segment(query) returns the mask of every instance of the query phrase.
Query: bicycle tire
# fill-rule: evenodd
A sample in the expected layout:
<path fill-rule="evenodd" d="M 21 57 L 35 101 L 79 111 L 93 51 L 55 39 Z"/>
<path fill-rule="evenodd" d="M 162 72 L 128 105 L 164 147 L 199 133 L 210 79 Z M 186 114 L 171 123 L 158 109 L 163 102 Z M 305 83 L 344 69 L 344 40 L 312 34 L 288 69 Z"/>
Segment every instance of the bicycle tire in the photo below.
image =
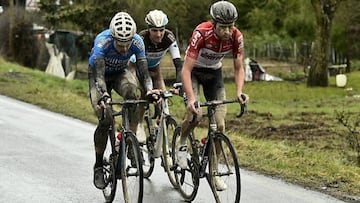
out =
<path fill-rule="evenodd" d="M 104 166 L 104 174 L 106 186 L 102 191 L 105 199 L 105 202 L 111 202 L 114 200 L 116 192 L 117 185 L 116 170 L 118 155 L 116 152 L 109 152 L 111 147 L 110 141 L 109 143 L 108 141 L 107 150 L 108 152 L 104 154 L 105 159 L 103 163 L 104 163 L 103 168 Z"/>
<path fill-rule="evenodd" d="M 187 137 L 188 157 L 188 168 L 184 169 L 177 165 L 177 153 L 179 146 L 179 141 L 181 134 L 181 127 L 177 127 L 174 134 L 172 142 L 172 150 L 174 153 L 173 159 L 173 163 L 176 163 L 174 167 L 174 173 L 177 185 L 178 185 L 178 189 L 185 201 L 192 201 L 195 199 L 199 186 L 200 181 L 199 172 L 199 156 L 198 152 L 193 135 L 191 134 Z"/>
<path fill-rule="evenodd" d="M 210 138 L 209 169 L 208 179 L 215 199 L 217 203 L 236 203 L 240 202 L 241 190 L 241 184 L 240 169 L 237 157 L 235 150 L 228 137 L 222 133 L 217 132 Z M 219 182 L 223 182 L 220 185 Z M 215 184 L 218 183 L 218 185 Z"/>
<path fill-rule="evenodd" d="M 144 178 L 148 178 L 152 175 L 154 168 L 155 163 L 155 159 L 152 155 L 154 147 L 154 142 L 151 140 L 153 136 L 151 130 L 149 121 L 150 122 L 152 122 L 150 117 L 146 116 L 144 118 L 144 127 L 147 139 L 146 142 L 147 143 L 140 146 L 140 147 L 143 158 L 143 170 Z"/>
<path fill-rule="evenodd" d="M 121 167 L 122 165 L 121 175 L 124 199 L 126 203 L 142 203 L 143 195 L 143 180 L 142 159 L 140 151 L 139 144 L 135 135 L 131 132 L 126 132 L 125 140 L 123 147 L 121 148 L 122 154 L 122 162 Z"/>
<path fill-rule="evenodd" d="M 172 142 L 172 137 L 178 125 L 176 121 L 172 116 L 168 115 L 167 117 L 166 115 L 165 121 L 166 127 L 163 128 L 164 132 L 163 135 L 162 158 L 162 164 L 168 176 L 170 182 L 173 186 L 174 188 L 178 188 L 178 184 L 177 184 L 174 172 L 174 165 L 173 158 L 172 160 L 173 154 L 171 148 L 170 146 L 169 148 L 169 144 L 170 138 Z"/>

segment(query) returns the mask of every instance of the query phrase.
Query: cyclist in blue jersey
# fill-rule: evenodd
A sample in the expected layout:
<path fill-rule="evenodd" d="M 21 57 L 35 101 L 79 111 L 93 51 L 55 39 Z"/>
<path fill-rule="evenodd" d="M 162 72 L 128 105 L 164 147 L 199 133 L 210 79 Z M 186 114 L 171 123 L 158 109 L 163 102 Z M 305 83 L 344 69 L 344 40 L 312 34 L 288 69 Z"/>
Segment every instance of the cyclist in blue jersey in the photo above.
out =
<path fill-rule="evenodd" d="M 148 28 L 139 32 L 139 34 L 144 40 L 149 72 L 153 82 L 154 88 L 159 89 L 165 90 L 166 88 L 160 67 L 160 63 L 165 54 L 169 51 L 171 55 L 176 72 L 176 82 L 181 82 L 181 74 L 182 64 L 180 52 L 176 39 L 173 33 L 169 30 L 164 27 L 168 24 L 168 17 L 163 11 L 159 10 L 152 10 L 146 15 L 145 20 Z M 142 127 L 142 124 L 138 128 L 137 135 L 139 142 L 145 142 L 146 137 Z M 132 56 L 130 60 L 130 66 L 133 67 L 136 60 L 135 56 Z"/>
<path fill-rule="evenodd" d="M 94 137 L 95 155 L 96 159 L 94 167 L 94 185 L 99 189 L 103 189 L 105 185 L 103 167 L 103 156 L 108 137 L 107 132 L 111 123 L 113 118 L 110 111 L 106 111 L 105 116 L 103 116 L 103 110 L 111 100 L 111 93 L 112 89 L 125 99 L 136 99 L 136 90 L 139 88 L 137 78 L 128 69 L 128 63 L 129 59 L 133 54 L 136 58 L 136 66 L 138 74 L 138 80 L 142 83 L 141 87 L 145 89 L 146 94 L 151 94 L 153 87 L 152 81 L 148 71 L 148 67 L 145 54 L 145 46 L 141 37 L 136 32 L 136 24 L 130 15 L 125 12 L 118 12 L 112 19 L 110 23 L 110 28 L 105 30 L 96 36 L 89 60 L 89 83 L 90 99 L 93 107 L 99 119 L 97 127 L 94 133 Z M 139 119 L 136 112 L 130 114 L 130 127 L 135 133 Z"/>

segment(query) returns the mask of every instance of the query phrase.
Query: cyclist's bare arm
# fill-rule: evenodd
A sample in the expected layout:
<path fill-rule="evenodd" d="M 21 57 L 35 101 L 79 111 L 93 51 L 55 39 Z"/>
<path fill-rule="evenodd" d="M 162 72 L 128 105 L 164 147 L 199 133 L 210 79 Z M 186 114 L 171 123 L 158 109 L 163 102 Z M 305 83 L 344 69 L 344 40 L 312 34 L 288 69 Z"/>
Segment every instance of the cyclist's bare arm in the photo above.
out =
<path fill-rule="evenodd" d="M 236 58 L 234 58 L 234 76 L 237 92 L 237 97 L 239 98 L 240 102 L 244 104 L 245 103 L 249 100 L 249 98 L 246 94 L 246 97 L 244 101 L 242 97 L 241 97 L 244 84 L 245 77 L 245 73 L 243 65 L 243 56 L 242 52 L 238 54 Z"/>
<path fill-rule="evenodd" d="M 187 108 L 189 110 L 194 113 L 197 113 L 194 104 L 196 100 L 196 98 L 195 96 L 192 88 L 191 73 L 195 65 L 196 60 L 192 58 L 188 57 L 187 56 L 184 62 L 182 73 L 182 78 L 183 88 L 187 96 L 188 101 Z"/>

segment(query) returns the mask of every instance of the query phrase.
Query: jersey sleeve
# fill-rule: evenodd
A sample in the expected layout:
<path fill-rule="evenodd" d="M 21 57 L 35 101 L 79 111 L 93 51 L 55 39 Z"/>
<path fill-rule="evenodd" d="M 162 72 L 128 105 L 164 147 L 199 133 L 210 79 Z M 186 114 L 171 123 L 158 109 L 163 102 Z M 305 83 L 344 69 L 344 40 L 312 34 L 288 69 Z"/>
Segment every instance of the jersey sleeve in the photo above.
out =
<path fill-rule="evenodd" d="M 111 39 L 100 37 L 99 37 L 94 40 L 94 46 L 91 51 L 90 55 L 89 60 L 90 67 L 94 67 L 94 60 L 98 58 L 104 58 L 106 54 L 106 49 L 107 49 L 109 45 L 109 40 Z"/>
<path fill-rule="evenodd" d="M 166 42 L 167 45 L 169 50 L 172 57 L 172 59 L 180 58 L 180 51 L 174 34 L 170 30 L 166 30 L 165 32 Z"/>
<path fill-rule="evenodd" d="M 170 45 L 169 50 L 172 57 L 172 59 L 181 58 L 180 53 L 180 51 L 176 41 L 175 41 Z"/>
<path fill-rule="evenodd" d="M 243 54 L 244 50 L 244 41 L 242 33 L 237 29 L 235 29 L 234 45 L 233 50 L 233 57 L 236 58 L 238 57 L 236 56 Z"/>
<path fill-rule="evenodd" d="M 135 53 L 134 53 L 137 59 L 142 58 L 146 58 L 145 47 L 145 45 L 143 40 L 137 33 L 134 37 L 134 39 L 133 43 L 135 46 Z"/>
<path fill-rule="evenodd" d="M 195 30 L 193 33 L 192 37 L 191 37 L 189 45 L 186 52 L 186 56 L 196 60 L 198 58 L 199 52 L 202 47 L 204 44 L 204 39 L 200 31 Z"/>

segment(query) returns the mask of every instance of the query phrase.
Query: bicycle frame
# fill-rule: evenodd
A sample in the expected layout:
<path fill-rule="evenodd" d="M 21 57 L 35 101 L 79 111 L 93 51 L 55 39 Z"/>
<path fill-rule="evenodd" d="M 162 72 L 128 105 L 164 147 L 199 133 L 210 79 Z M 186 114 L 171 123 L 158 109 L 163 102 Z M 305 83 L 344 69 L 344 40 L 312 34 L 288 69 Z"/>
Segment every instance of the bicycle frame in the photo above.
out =
<path fill-rule="evenodd" d="M 168 92 L 163 92 L 162 91 L 161 96 L 163 99 L 164 100 L 161 105 L 161 110 L 160 115 L 157 115 L 159 121 L 158 128 L 156 129 L 154 129 L 154 140 L 155 144 L 153 153 L 152 157 L 157 158 L 161 156 L 162 152 L 162 146 L 164 141 L 168 142 L 167 137 L 168 139 L 167 131 L 163 129 L 166 127 L 166 117 L 169 116 L 168 98 L 172 96 L 172 94 Z"/>
<path fill-rule="evenodd" d="M 108 108 L 104 110 L 102 118 L 105 118 L 107 109 L 111 109 L 112 122 L 109 128 L 109 133 L 111 148 L 111 153 L 108 160 L 105 164 L 110 166 L 110 169 L 106 169 L 107 184 L 111 183 L 108 189 L 108 185 L 103 191 L 106 201 L 110 203 L 114 199 L 116 190 L 117 180 L 122 178 L 124 200 L 127 202 L 133 197 L 137 198 L 137 202 L 142 202 L 143 192 L 143 174 L 139 146 L 136 138 L 134 134 L 130 129 L 129 117 L 130 115 L 130 107 L 135 106 L 141 103 L 148 103 L 148 100 L 126 100 L 122 102 L 110 102 Z M 120 131 L 121 135 L 119 146 L 116 145 L 116 139 L 115 135 L 116 129 L 116 116 L 122 116 L 122 126 Z M 130 183 L 130 188 L 133 184 L 138 185 L 138 193 L 131 193 L 136 190 L 130 190 L 128 187 Z M 114 111 L 113 105 L 121 105 L 121 111 Z M 130 158 L 128 153 L 132 154 L 132 158 Z M 136 181 L 138 177 L 139 182 Z"/>
<path fill-rule="evenodd" d="M 180 149 L 179 142 L 183 133 L 188 134 L 190 129 L 190 133 L 187 139 L 187 144 L 188 149 L 186 158 L 187 160 L 187 164 L 186 168 L 176 164 L 175 169 L 175 173 L 176 181 L 179 186 L 179 191 L 186 201 L 193 201 L 195 198 L 199 188 L 200 178 L 206 177 L 207 181 L 210 186 L 215 199 L 217 203 L 233 202 L 237 203 L 240 201 L 241 189 L 241 183 L 239 165 L 236 152 L 229 138 L 223 133 L 218 131 L 215 117 L 216 107 L 219 105 L 224 105 L 230 103 L 239 103 L 239 99 L 206 101 L 205 103 L 195 103 L 195 108 L 207 107 L 207 113 L 200 116 L 206 116 L 208 120 L 208 131 L 206 135 L 206 141 L 196 139 L 195 134 L 196 134 L 195 129 L 200 120 L 194 116 L 192 121 L 188 123 L 184 133 L 180 127 L 174 134 L 174 137 L 172 145 L 172 151 Z M 187 105 L 187 100 L 186 93 L 182 91 L 182 84 L 177 84 L 173 87 L 179 90 L 179 95 L 183 97 L 185 105 Z M 241 112 L 235 117 L 241 117 L 246 110 L 246 104 L 241 104 Z M 247 95 L 241 94 L 242 101 L 245 101 Z"/>
<path fill-rule="evenodd" d="M 206 166 L 208 165 L 209 159 L 209 145 L 213 143 L 214 142 L 214 138 L 215 133 L 217 130 L 217 126 L 215 117 L 216 107 L 221 104 L 233 103 L 238 102 L 237 99 L 231 99 L 233 100 L 215 101 L 207 102 L 203 104 L 200 104 L 200 107 L 204 107 L 207 106 L 207 113 L 203 115 L 207 117 L 209 121 L 208 126 L 208 131 L 206 139 L 206 141 L 202 147 L 202 152 L 200 156 L 201 160 L 200 164 L 199 173 L 200 178 L 202 178 L 206 176 Z M 209 179 L 207 176 L 207 180 L 209 181 Z M 242 111 L 241 114 L 243 113 Z"/>

